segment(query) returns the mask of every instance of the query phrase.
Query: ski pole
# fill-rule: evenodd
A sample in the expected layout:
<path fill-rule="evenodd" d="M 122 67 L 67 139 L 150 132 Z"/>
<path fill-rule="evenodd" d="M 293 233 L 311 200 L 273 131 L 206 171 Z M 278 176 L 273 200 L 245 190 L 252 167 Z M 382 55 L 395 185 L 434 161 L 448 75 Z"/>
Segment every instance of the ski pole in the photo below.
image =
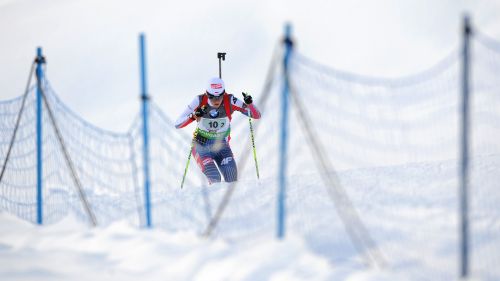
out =
<path fill-rule="evenodd" d="M 251 140 L 253 149 L 253 153 L 256 170 L 257 178 L 260 179 L 259 172 L 257 157 L 256 153 L 256 149 L 255 145 L 253 129 L 250 112 L 250 109 L 246 109 L 248 110 L 249 121 L 249 125 L 251 137 Z"/>
<path fill-rule="evenodd" d="M 183 178 L 181 184 L 181 189 L 182 189 L 184 184 L 187 172 L 189 166 L 192 153 L 193 148 L 196 140 L 197 132 L 198 134 L 198 130 L 197 128 L 193 134 L 193 137 L 190 148 L 188 158 L 184 172 Z"/>

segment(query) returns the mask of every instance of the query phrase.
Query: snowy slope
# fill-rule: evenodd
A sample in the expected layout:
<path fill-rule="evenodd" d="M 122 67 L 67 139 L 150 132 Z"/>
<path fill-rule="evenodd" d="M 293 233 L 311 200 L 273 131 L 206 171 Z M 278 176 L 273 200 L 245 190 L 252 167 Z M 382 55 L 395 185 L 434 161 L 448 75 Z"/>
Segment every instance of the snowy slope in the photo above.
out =
<path fill-rule="evenodd" d="M 44 228 L 29 225 L 2 213 L 1 264 L 1 271 L 0 275 L 2 280 L 326 280 L 331 270 L 326 260 L 311 253 L 300 238 L 292 237 L 285 242 L 278 242 L 271 239 L 259 238 L 253 241 L 235 245 L 230 244 L 219 239 L 213 240 L 206 240 L 187 232 L 169 233 L 158 230 L 138 230 L 124 223 L 116 223 L 106 228 L 90 230 L 71 222 L 70 218 L 56 225 Z"/>
<path fill-rule="evenodd" d="M 4 213 L 0 214 L 0 276 L 2 280 L 247 280 L 451 280 L 457 279 L 458 244 L 456 178 L 456 165 L 451 161 L 345 171 L 340 174 L 340 178 L 386 261 L 386 267 L 378 269 L 364 265 L 361 254 L 353 248 L 328 198 L 319 190 L 323 189 L 317 174 L 292 177 L 287 200 L 288 210 L 287 235 L 284 241 L 274 239 L 275 190 L 269 187 L 277 186 L 273 179 L 265 179 L 261 182 L 244 182 L 239 186 L 214 238 L 206 239 L 198 235 L 205 225 L 195 219 L 199 229 L 175 231 L 159 226 L 151 230 L 138 229 L 125 221 L 117 222 L 105 227 L 91 229 L 72 215 L 57 224 L 41 227 L 32 225 Z M 495 266 L 500 248 L 500 210 L 496 207 L 500 199 L 495 183 L 499 181 L 500 158 L 496 155 L 475 160 L 474 178 L 471 185 L 475 188 L 471 205 L 474 275 L 477 280 L 499 280 L 500 270 Z M 159 208 L 176 209 L 189 208 L 193 216 L 188 217 L 178 213 L 177 220 L 169 220 L 170 229 L 181 228 L 189 218 L 204 217 L 199 209 L 187 204 L 198 190 L 192 187 L 177 194 L 179 201 L 157 202 Z M 221 184 L 210 191 L 213 208 L 225 186 Z"/>

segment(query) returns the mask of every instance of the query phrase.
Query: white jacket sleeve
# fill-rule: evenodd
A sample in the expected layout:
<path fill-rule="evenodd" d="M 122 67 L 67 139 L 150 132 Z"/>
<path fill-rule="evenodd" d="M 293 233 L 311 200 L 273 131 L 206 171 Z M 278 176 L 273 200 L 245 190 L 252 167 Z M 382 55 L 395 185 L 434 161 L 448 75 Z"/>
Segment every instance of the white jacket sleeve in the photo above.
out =
<path fill-rule="evenodd" d="M 178 118 L 175 123 L 175 127 L 178 128 L 182 128 L 186 126 L 192 122 L 193 121 L 189 116 L 199 105 L 199 99 L 197 95 L 185 109 Z"/>

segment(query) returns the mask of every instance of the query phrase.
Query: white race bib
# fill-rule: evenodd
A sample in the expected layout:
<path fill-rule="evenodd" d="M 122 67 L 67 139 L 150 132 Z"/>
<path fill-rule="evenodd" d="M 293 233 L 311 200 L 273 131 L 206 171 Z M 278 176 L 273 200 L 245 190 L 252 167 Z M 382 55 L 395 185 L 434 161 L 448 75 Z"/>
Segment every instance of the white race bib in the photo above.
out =
<path fill-rule="evenodd" d="M 216 119 L 201 118 L 201 120 L 198 124 L 198 127 L 203 130 L 209 132 L 218 133 L 227 131 L 229 127 L 229 119 L 226 117 L 222 118 L 214 118 Z"/>

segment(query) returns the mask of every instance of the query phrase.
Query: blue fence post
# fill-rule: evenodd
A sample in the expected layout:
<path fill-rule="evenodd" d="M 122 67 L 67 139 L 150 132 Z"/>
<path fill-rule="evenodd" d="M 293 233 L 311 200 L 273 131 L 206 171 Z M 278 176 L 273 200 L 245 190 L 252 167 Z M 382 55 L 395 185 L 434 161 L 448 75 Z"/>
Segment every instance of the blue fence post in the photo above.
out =
<path fill-rule="evenodd" d="M 42 48 L 38 46 L 37 51 L 37 56 L 35 61 L 37 65 L 36 70 L 37 85 L 36 96 L 36 140 L 37 162 L 37 223 L 41 225 L 43 222 L 43 198 L 42 194 L 43 174 L 43 160 L 42 147 L 43 143 L 42 134 L 42 99 L 43 67 L 45 60 L 42 54 Z"/>
<path fill-rule="evenodd" d="M 468 209 L 468 192 L 469 170 L 469 97 L 470 93 L 469 82 L 470 66 L 469 62 L 470 58 L 469 53 L 470 51 L 469 46 L 471 33 L 471 29 L 469 17 L 466 15 L 463 20 L 463 39 L 462 62 L 462 103 L 461 114 L 462 118 L 461 123 L 461 143 L 460 150 L 461 154 L 460 177 L 460 193 L 459 197 L 460 203 L 460 235 L 461 239 L 460 244 L 460 277 L 467 277 L 469 270 L 469 232 Z"/>
<path fill-rule="evenodd" d="M 289 89 L 290 86 L 289 81 L 289 59 L 292 51 L 293 45 L 291 38 L 291 34 L 292 28 L 290 24 L 285 25 L 285 36 L 284 40 L 285 50 L 283 61 L 284 80 L 281 99 L 282 107 L 280 143 L 279 172 L 279 188 L 277 202 L 278 207 L 277 214 L 278 218 L 277 231 L 278 240 L 284 238 L 285 232 L 285 215 L 286 209 L 285 205 L 286 195 L 286 181 L 287 159 L 287 149 L 288 127 Z"/>
<path fill-rule="evenodd" d="M 145 35 L 141 33 L 139 37 L 140 53 L 141 88 L 142 111 L 143 129 L 143 155 L 144 189 L 145 202 L 146 222 L 147 227 L 152 227 L 151 216 L 150 184 L 149 153 L 149 142 L 148 121 L 148 117 L 149 97 L 147 93 L 147 85 L 145 45 Z"/>

